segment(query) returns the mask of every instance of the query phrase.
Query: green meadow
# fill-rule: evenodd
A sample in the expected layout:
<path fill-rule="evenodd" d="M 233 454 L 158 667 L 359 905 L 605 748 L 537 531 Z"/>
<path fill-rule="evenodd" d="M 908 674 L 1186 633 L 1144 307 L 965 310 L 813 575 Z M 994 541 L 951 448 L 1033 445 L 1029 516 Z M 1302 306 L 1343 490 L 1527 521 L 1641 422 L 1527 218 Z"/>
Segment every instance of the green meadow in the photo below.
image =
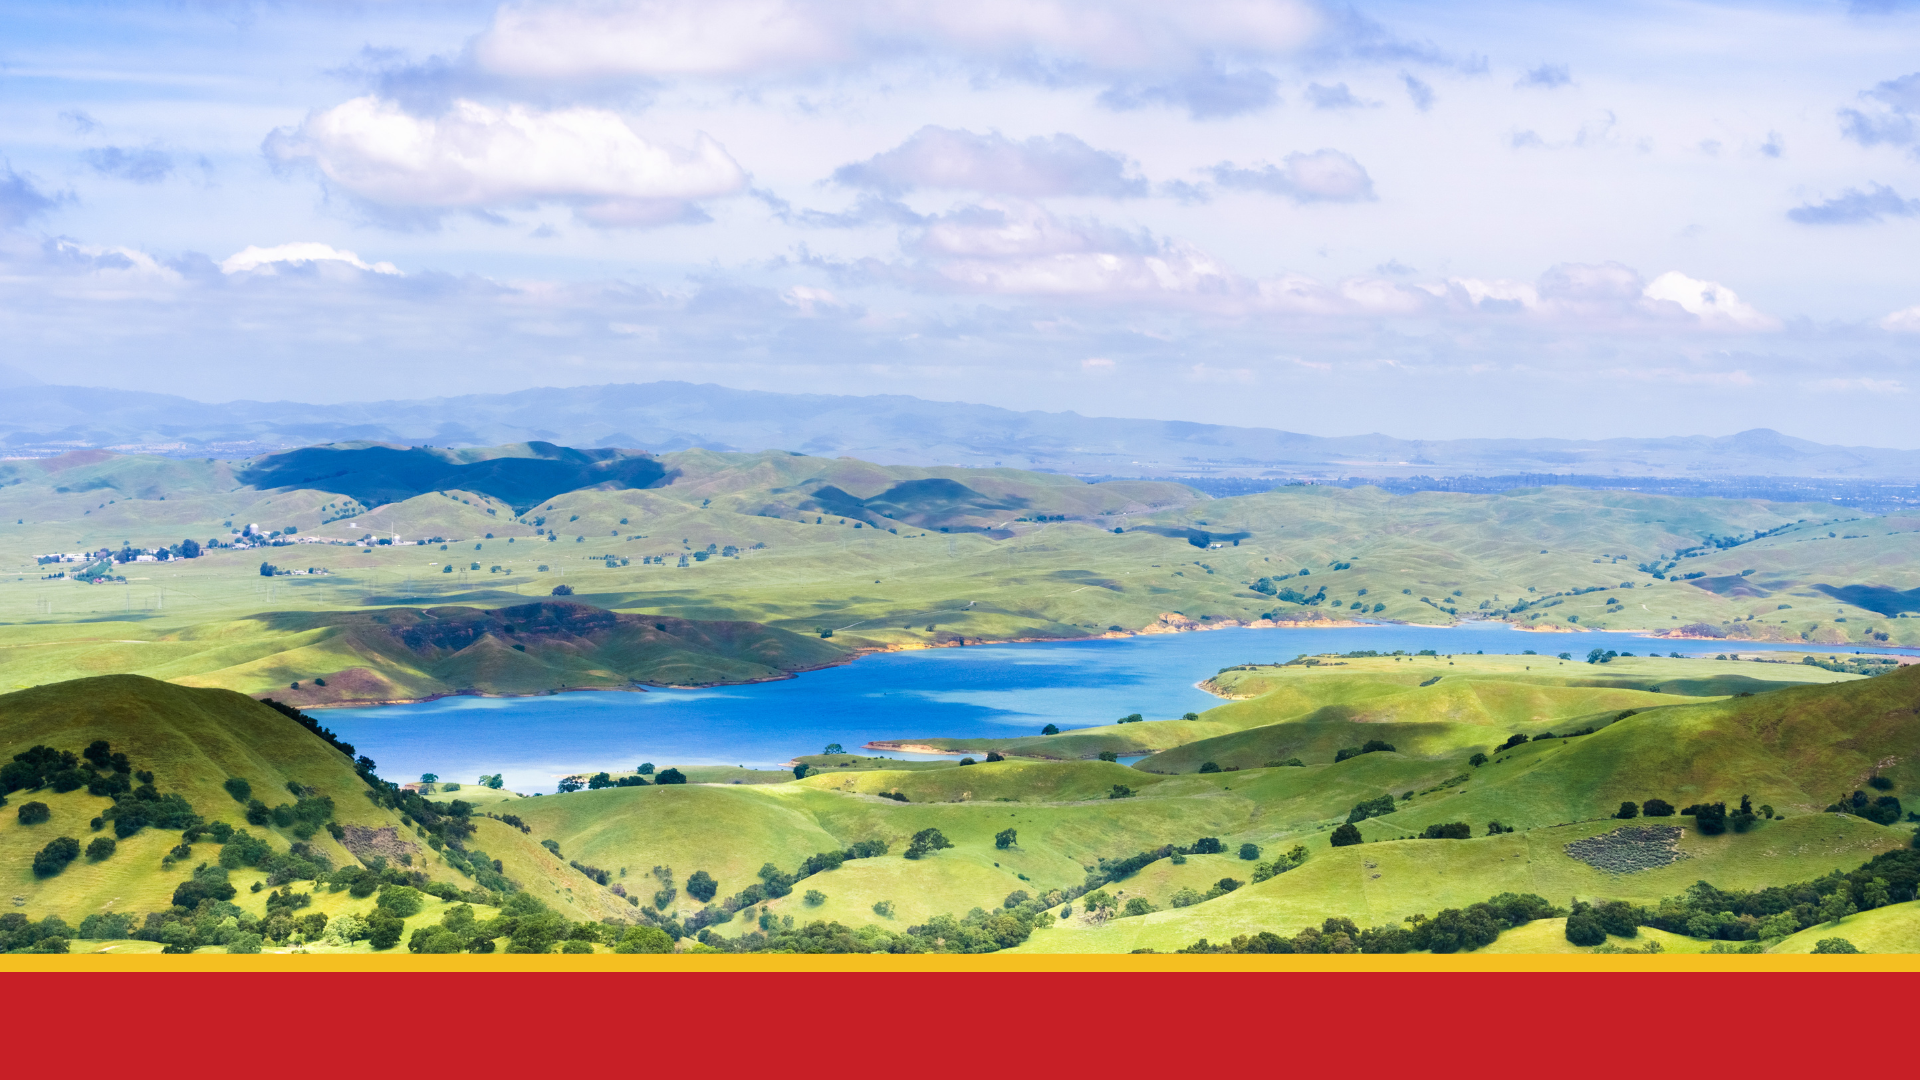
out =
<path fill-rule="evenodd" d="M 1541 652 L 1576 651 L 1583 628 L 1716 634 L 1715 648 L 1750 640 L 1803 641 L 1813 647 L 1920 642 L 1920 622 L 1837 600 L 1815 587 L 1920 588 L 1915 518 L 1836 518 L 1828 507 L 1549 488 L 1490 496 L 1300 486 L 1218 500 L 1169 482 L 1084 483 L 1070 477 L 1003 469 L 918 469 L 782 454 L 661 454 L 652 487 L 591 486 L 518 502 L 459 488 L 412 491 L 423 480 L 362 469 L 326 481 L 357 492 L 248 485 L 306 476 L 255 464 L 119 456 L 93 451 L 0 467 L 0 612 L 0 689 L 124 671 L 256 694 L 278 691 L 300 706 L 418 698 L 459 691 L 517 694 L 569 688 L 704 684 L 781 677 L 869 650 L 1365 618 L 1445 625 L 1461 619 L 1498 619 L 1543 632 Z M 200 558 L 112 565 L 107 585 L 47 576 L 84 570 L 84 564 L 37 564 L 42 554 L 229 541 L 251 524 L 277 539 L 342 541 L 206 551 Z M 520 611 L 566 587 L 565 603 L 618 614 L 617 624 L 578 634 L 572 608 Z M 465 452 L 487 462 L 528 460 L 534 448 Z M 548 630 L 516 640 L 502 628 L 542 618 Z M 290 573 L 263 578 L 262 561 Z"/>
<path fill-rule="evenodd" d="M 1911 846 L 1911 826 L 1830 808 L 1861 787 L 1898 797 L 1920 779 L 1904 753 L 1920 724 L 1920 666 L 1870 678 L 1793 665 L 1621 658 L 1608 665 L 1542 664 L 1536 656 L 1338 659 L 1223 672 L 1218 689 L 1236 698 L 1192 721 L 1156 722 L 1225 731 L 1176 746 L 1129 768 L 1109 761 L 1026 758 L 888 768 L 860 755 L 820 755 L 810 775 L 689 767 L 686 784 L 616 787 L 532 799 L 487 791 L 476 806 L 440 790 L 427 803 L 381 796 L 342 753 L 280 714 L 230 691 L 181 687 L 129 675 L 77 681 L 0 696 L 0 751 L 110 743 L 164 795 L 181 795 L 200 817 L 195 834 L 145 827 L 103 859 L 79 858 L 51 875 L 33 869 L 35 853 L 57 835 L 89 840 L 115 798 L 81 791 L 13 790 L 8 804 L 46 803 L 48 821 L 0 820 L 0 853 L 20 915 L 77 924 L 93 913 L 188 918 L 175 890 L 227 851 L 204 835 L 215 820 L 261 839 L 263 859 L 233 869 L 230 919 L 266 933 L 268 947 L 365 950 L 369 943 L 299 936 L 267 904 L 276 886 L 312 890 L 299 915 L 375 918 L 381 899 L 340 891 L 363 866 L 387 866 L 429 893 L 403 929 L 431 933 L 464 904 L 505 949 L 533 899 L 585 948 L 607 948 L 641 924 L 672 930 L 685 947 L 758 948 L 816 922 L 905 939 L 940 918 L 1018 909 L 1032 927 L 1012 948 L 1048 952 L 1168 951 L 1262 932 L 1290 936 L 1333 918 L 1375 928 L 1473 905 L 1498 893 L 1534 894 L 1552 905 L 1621 901 L 1651 911 L 1700 882 L 1743 891 L 1817 880 Z M 1612 816 L 1622 801 L 1736 804 L 1745 795 L 1768 816 L 1712 835 L 1685 815 L 1624 821 Z M 247 824 L 247 808 L 226 787 L 237 776 L 265 803 L 292 792 L 331 800 L 327 831 Z M 1623 872 L 1579 858 L 1582 847 L 1649 824 L 1672 830 L 1657 864 Z M 1193 764 L 1191 752 L 1262 731 L 1301 764 Z M 1903 922 L 1869 909 L 1857 914 L 1861 949 L 1911 945 Z M 1540 922 L 1514 928 L 1502 948 L 1579 949 Z M 493 876 L 464 867 L 441 838 L 493 861 Z M 1391 745 L 1348 756 L 1336 744 L 1364 733 Z M 947 841 L 921 859 L 901 857 L 929 829 Z M 1463 822 L 1468 839 L 1422 839 L 1430 827 Z M 1684 937 L 1673 952 L 1712 944 L 1668 927 L 1646 933 Z M 462 835 L 442 831 L 460 805 L 471 827 Z M 1294 851 L 1280 873 L 1253 871 Z M 274 860 L 281 850 L 324 867 Z M 1791 951 L 1800 938 L 1761 943 Z M 801 872 L 825 852 L 832 865 Z"/>

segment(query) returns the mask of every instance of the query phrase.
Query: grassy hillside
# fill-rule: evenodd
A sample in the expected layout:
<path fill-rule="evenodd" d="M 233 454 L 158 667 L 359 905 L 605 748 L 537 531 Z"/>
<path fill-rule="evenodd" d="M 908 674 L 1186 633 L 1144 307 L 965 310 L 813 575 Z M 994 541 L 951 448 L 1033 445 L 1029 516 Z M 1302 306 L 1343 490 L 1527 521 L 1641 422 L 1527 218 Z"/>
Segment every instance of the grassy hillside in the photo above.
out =
<path fill-rule="evenodd" d="M 892 845 L 886 857 L 853 860 L 796 884 L 794 894 L 758 906 L 775 917 L 899 927 L 940 914 L 995 907 L 1015 891 L 1071 890 L 1103 859 L 1214 836 L 1224 852 L 1158 862 L 1108 887 L 1123 899 L 1145 898 L 1156 913 L 1095 923 L 1078 914 L 1021 946 L 1028 951 L 1164 950 L 1266 928 L 1288 934 L 1335 915 L 1367 926 L 1472 903 L 1501 891 L 1653 903 L 1705 878 L 1724 888 L 1756 888 L 1811 879 L 1908 844 L 1910 829 L 1819 810 L 1877 772 L 1901 792 L 1917 781 L 1901 752 L 1920 731 L 1920 669 L 1676 705 L 1646 691 L 1585 688 L 1653 697 L 1655 705 L 1590 735 L 1523 743 L 1475 769 L 1460 751 L 1370 753 L 1341 762 L 1211 773 L 1153 774 L 1105 763 L 1030 760 L 915 770 L 828 767 L 802 781 L 776 785 L 630 788 L 520 801 L 516 807 L 539 837 L 596 866 L 625 868 L 629 884 L 642 867 L 670 867 L 676 883 L 700 869 L 717 879 L 721 898 L 748 887 L 764 863 L 791 872 L 808 855 L 878 838 Z M 1737 801 L 1743 793 L 1777 813 L 1745 833 L 1701 834 L 1686 817 L 1621 822 L 1609 816 L 1622 800 Z M 1573 856 L 1567 845 L 1654 823 L 1680 826 L 1671 862 L 1628 874 L 1609 872 Z M 1181 890 L 1204 893 L 1223 876 L 1250 883 L 1254 864 L 1235 854 L 1247 842 L 1258 846 L 1261 861 L 1302 844 L 1309 858 L 1296 870 L 1184 908 L 1170 906 Z M 1390 795 L 1395 810 L 1358 823 L 1366 844 L 1332 848 L 1328 838 L 1356 803 Z M 938 828 L 955 846 L 918 862 L 899 857 L 907 838 L 925 828 Z M 1468 821 L 1475 840 L 1414 840 L 1429 824 Z M 679 892 L 662 910 L 685 917 L 701 907 Z M 1485 732 L 1489 726 L 1433 719 L 1424 726 Z M 1715 671 L 1677 671 L 1700 687 L 1714 686 Z M 1568 691 L 1583 674 L 1555 675 L 1545 687 Z M 757 924 L 738 918 L 716 932 L 736 936 Z M 996 847 L 995 833 L 1016 829 L 1013 845 Z M 1494 819 L 1517 831 L 1484 836 Z M 891 918 L 873 907 L 891 901 Z"/>
<path fill-rule="evenodd" d="M 716 880 L 718 902 L 757 883 L 766 864 L 791 874 L 810 856 L 880 840 L 888 850 L 803 878 L 787 896 L 754 901 L 712 930 L 723 938 L 824 919 L 895 930 L 1059 890 L 1070 900 L 1108 860 L 1212 837 L 1216 852 L 1157 858 L 1104 884 L 1117 901 L 1145 900 L 1151 914 L 1091 919 L 1082 905 L 1020 948 L 1072 952 L 1167 950 L 1267 929 L 1287 935 L 1334 915 L 1377 926 L 1510 892 L 1653 905 L 1703 879 L 1730 890 L 1810 881 L 1910 844 L 1910 828 L 1820 810 L 1876 775 L 1896 797 L 1920 781 L 1904 753 L 1920 732 L 1920 669 L 1649 708 L 1583 736 L 1522 742 L 1475 768 L 1455 750 L 1370 752 L 1341 762 L 1202 773 L 1151 773 L 1106 762 L 1022 760 L 898 769 L 829 765 L 801 781 L 747 783 L 724 769 L 682 785 L 631 787 L 489 803 L 507 821 L 478 818 L 469 841 L 525 893 L 575 921 L 689 918 L 706 907 L 686 892 L 696 870 Z M 0 749 L 16 755 L 34 744 L 83 746 L 103 738 L 204 817 L 242 827 L 246 810 L 223 787 L 228 777 L 246 778 L 255 796 L 271 802 L 289 781 L 329 798 L 348 842 L 390 828 L 375 847 L 464 892 L 476 885 L 395 811 L 375 805 L 344 755 L 276 711 L 236 694 L 118 675 L 0 697 Z M 10 865 L 18 909 L 31 917 L 163 909 L 192 867 L 221 853 L 210 841 L 168 867 L 161 861 L 181 834 L 150 826 L 123 840 L 112 856 L 36 877 L 31 859 L 55 835 L 96 836 L 87 824 L 111 799 L 45 788 L 10 802 L 45 801 L 52 820 L 35 824 L 0 816 L 0 866 Z M 1623 822 L 1608 816 L 1621 799 L 1736 802 L 1743 793 L 1776 813 L 1747 830 L 1705 835 L 1686 816 Z M 1648 826 L 1674 828 L 1635 872 L 1604 870 L 1589 852 Z M 1244 688 L 1297 697 L 1296 676 L 1323 688 L 1358 672 L 1244 672 Z M 1392 809 L 1357 823 L 1363 843 L 1335 848 L 1329 840 L 1354 806 L 1386 795 Z M 242 868 L 232 876 L 241 910 L 266 914 L 260 871 Z M 372 900 L 314 888 L 314 911 L 371 911 Z M 1299 845 L 1307 855 L 1299 868 L 1255 882 L 1254 867 Z M 902 857 L 912 836 L 935 828 L 953 845 L 917 860 Z M 356 865 L 354 853 L 321 831 L 309 843 L 335 867 Z M 1417 840 L 1428 824 L 1467 822 L 1474 839 Z M 1486 731 L 1449 710 L 1428 711 L 1427 727 Z M 1906 932 L 1891 913 L 1859 917 L 1890 942 Z M 274 826 L 252 827 L 274 850 L 293 850 L 294 836 Z M 1565 692 L 1582 676 L 1555 672 L 1544 689 Z M 427 926 L 449 908 L 434 901 L 416 920 Z M 1714 671 L 1680 671 L 1699 686 L 1714 686 Z M 1457 702 L 1519 700 L 1488 691 Z M 1368 676 L 1392 687 L 1403 675 L 1389 670 Z M 1515 831 L 1487 836 L 1496 819 Z"/>
<path fill-rule="evenodd" d="M 1618 658 L 1602 666 L 1544 656 L 1303 657 L 1288 664 L 1249 665 L 1228 669 L 1203 685 L 1231 702 L 1190 720 L 1157 720 L 1079 728 L 1053 736 L 918 739 L 913 743 L 947 751 L 1008 754 L 1059 760 L 1093 757 L 1106 750 L 1121 756 L 1153 754 L 1136 767 L 1151 772 L 1195 771 L 1208 760 L 1224 767 L 1254 768 L 1296 757 L 1308 762 L 1330 761 L 1338 749 L 1380 739 L 1420 756 L 1490 749 L 1512 733 L 1538 734 L 1555 726 L 1572 729 L 1609 723 L 1622 712 L 1803 684 L 1835 682 L 1858 677 L 1803 664 L 1651 657 Z"/>
<path fill-rule="evenodd" d="M 1867 911 L 1812 927 L 1786 938 L 1768 951 L 1775 953 L 1811 953 L 1821 940 L 1839 938 L 1846 940 L 1862 953 L 1908 953 L 1920 951 L 1920 901 L 1909 901 Z"/>
<path fill-rule="evenodd" d="M 524 446 L 458 453 L 405 451 L 399 464 L 342 471 L 289 461 L 187 462 L 88 452 L 0 467 L 0 616 L 0 689 L 118 670 L 175 678 L 225 672 L 212 682 L 258 693 L 313 675 L 371 663 L 314 668 L 314 623 L 295 614 L 462 607 L 491 612 L 547 596 L 562 583 L 583 603 L 625 614 L 770 626 L 856 649 L 922 647 L 985 639 L 1070 638 L 1224 625 L 1367 617 L 1444 625 L 1469 616 L 1558 631 L 1636 629 L 1827 644 L 1920 642 L 1920 621 L 1879 610 L 1920 585 L 1912 518 L 1836 519 L 1826 507 L 1549 489 L 1488 496 L 1304 487 L 1216 500 L 1171 483 L 1101 483 L 1009 469 L 908 468 L 786 454 L 686 453 L 571 461 Z M 214 548 L 198 559 L 113 565 L 110 585 L 47 576 L 83 567 L 34 564 L 39 554 L 233 540 L 250 523 L 286 546 Z M 655 462 L 659 477 L 609 477 L 528 503 L 533 487 L 512 487 L 471 469 L 564 466 L 591 480 L 607 462 Z M 524 672 L 546 690 L 588 678 L 582 666 L 557 663 Z M 690 682 L 755 677 L 705 663 Z M 262 578 L 261 562 L 300 573 Z M 364 701 L 389 693 L 369 678 Z"/>
<path fill-rule="evenodd" d="M 150 780 L 160 797 L 182 797 L 203 823 L 220 823 L 253 836 L 274 853 L 305 852 L 333 870 L 362 866 L 360 855 L 379 854 L 420 879 L 477 896 L 474 879 L 456 868 L 403 813 L 374 804 L 347 756 L 273 708 L 231 691 L 182 687 L 136 676 L 107 676 L 0 695 L 0 760 L 10 761 L 36 745 L 78 751 L 101 739 L 125 758 L 133 784 Z M 11 910 L 35 921 L 54 914 L 76 928 L 88 915 L 122 913 L 137 917 L 168 910 L 178 886 L 203 866 L 220 863 L 223 846 L 204 834 L 179 853 L 183 830 L 154 823 L 118 839 L 104 859 L 82 854 L 54 874 L 35 873 L 34 856 L 59 836 L 72 837 L 83 847 L 119 832 L 114 821 L 95 829 L 91 822 L 114 806 L 114 798 L 48 786 L 11 792 L 0 817 L 0 885 L 12 899 Z M 481 818 L 467 846 L 501 861 L 504 875 L 572 920 L 633 920 L 632 907 L 514 827 Z M 294 877 L 275 880 L 261 866 L 241 865 L 230 869 L 233 906 L 250 918 L 265 918 L 274 887 L 284 885 L 312 899 L 295 914 L 370 915 L 376 900 Z M 247 807 L 225 787 L 232 780 L 246 780 L 251 798 L 269 806 L 295 803 L 290 784 L 307 800 L 330 799 L 333 830 L 315 828 L 303 842 L 298 826 L 247 822 Z M 428 896 L 424 912 L 408 919 L 408 929 L 437 922 L 453 904 Z M 18 811 L 31 802 L 47 806 L 48 819 L 27 824 Z M 309 951 L 367 951 L 366 941 L 336 947 L 308 944 Z M 116 951 L 153 951 L 157 942 L 115 944 Z"/>

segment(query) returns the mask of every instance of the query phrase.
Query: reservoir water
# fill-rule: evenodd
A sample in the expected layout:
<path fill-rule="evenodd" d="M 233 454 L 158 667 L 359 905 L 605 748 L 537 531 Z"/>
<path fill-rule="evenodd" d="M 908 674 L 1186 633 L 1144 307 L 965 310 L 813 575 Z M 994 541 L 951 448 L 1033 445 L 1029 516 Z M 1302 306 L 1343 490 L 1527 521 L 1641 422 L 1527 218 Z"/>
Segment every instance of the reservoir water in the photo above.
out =
<path fill-rule="evenodd" d="M 988 645 L 879 654 L 784 681 L 697 690 L 578 692 L 523 698 L 453 697 L 427 703 L 325 711 L 321 720 L 378 762 L 381 776 L 403 780 L 428 772 L 466 784 L 482 773 L 502 773 L 511 790 L 552 792 L 560 776 L 586 771 L 630 769 L 637 764 L 773 766 L 837 742 L 853 753 L 873 739 L 1035 735 L 1049 722 L 1063 729 L 1106 724 L 1136 711 L 1149 719 L 1168 719 L 1220 704 L 1194 684 L 1236 663 L 1286 661 L 1299 655 L 1362 650 L 1456 653 L 1572 652 L 1578 660 L 1594 647 L 1644 654 L 1713 655 L 1730 647 L 1720 642 L 1660 640 L 1619 633 L 1539 634 L 1487 622 L 1450 628 L 1389 625 L 1316 629 L 1232 629 L 1077 642 Z M 1731 647 L 1744 654 L 1809 647 L 1741 642 Z"/>

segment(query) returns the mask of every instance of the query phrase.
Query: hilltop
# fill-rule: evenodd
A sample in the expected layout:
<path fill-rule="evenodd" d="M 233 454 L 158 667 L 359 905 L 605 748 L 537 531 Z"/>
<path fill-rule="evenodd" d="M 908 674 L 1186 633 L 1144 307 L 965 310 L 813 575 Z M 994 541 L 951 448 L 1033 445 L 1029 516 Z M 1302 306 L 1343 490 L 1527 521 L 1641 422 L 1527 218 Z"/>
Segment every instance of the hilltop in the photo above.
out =
<path fill-rule="evenodd" d="M 658 453 L 701 448 L 742 453 L 776 449 L 913 466 L 939 462 L 975 467 L 1007 466 L 1083 474 L 1344 477 L 1396 477 L 1579 472 L 1597 481 L 1610 477 L 1834 477 L 1913 480 L 1920 477 L 1920 456 L 1911 451 L 1822 445 L 1761 428 L 1722 437 L 1413 440 L 1373 434 L 1333 437 L 1184 421 L 1091 417 L 885 395 L 853 396 L 775 393 L 679 382 L 529 389 L 512 393 L 333 405 L 241 401 L 211 404 L 160 394 L 51 386 L 9 387 L 17 413 L 0 425 L 0 440 L 21 452 L 146 445 L 177 455 L 235 457 L 329 441 L 365 440 L 458 447 L 545 441 L 600 448 L 631 447 Z"/>
<path fill-rule="evenodd" d="M 479 906 L 482 919 L 513 895 L 524 893 L 588 922 L 632 922 L 631 905 L 588 880 L 517 829 L 457 807 L 437 813 L 372 778 L 370 764 L 281 710 L 229 691 L 180 687 L 136 676 L 104 676 L 0 695 L 0 789 L 7 791 L 0 817 L 0 873 L 14 913 L 37 924 L 51 915 L 88 938 L 125 941 L 120 951 L 156 951 L 167 941 L 218 947 L 250 933 L 253 947 L 298 944 L 310 951 L 367 950 L 365 927 L 388 892 L 400 887 L 413 896 L 404 932 L 434 924 L 461 903 Z M 289 940 L 295 926 L 317 914 L 361 919 L 360 938 L 323 945 L 318 930 Z M 35 866 L 62 837 L 75 841 L 74 853 L 64 864 Z M 156 939 L 127 941 L 131 931 L 174 924 Z M 9 923 L 0 932 L 9 939 L 21 929 Z"/>

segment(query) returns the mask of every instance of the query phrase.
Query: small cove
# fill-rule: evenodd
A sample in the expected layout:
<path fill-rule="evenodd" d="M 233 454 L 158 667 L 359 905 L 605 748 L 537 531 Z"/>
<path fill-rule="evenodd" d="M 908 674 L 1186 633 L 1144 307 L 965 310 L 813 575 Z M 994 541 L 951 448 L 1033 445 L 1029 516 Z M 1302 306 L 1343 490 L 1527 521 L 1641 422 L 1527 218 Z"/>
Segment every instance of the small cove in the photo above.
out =
<path fill-rule="evenodd" d="M 552 792 L 559 777 L 581 771 L 630 769 L 639 763 L 770 767 L 836 742 L 857 754 L 868 740 L 1037 734 L 1049 722 L 1063 729 L 1107 724 L 1136 711 L 1149 719 L 1168 719 L 1220 703 L 1195 685 L 1226 666 L 1331 652 L 1435 649 L 1439 653 L 1585 653 L 1594 647 L 1639 653 L 1715 654 L 1729 647 L 1719 642 L 1662 640 L 1621 633 L 1538 634 L 1486 622 L 1453 627 L 1383 625 L 1318 629 L 1230 629 L 1073 642 L 1004 644 L 876 654 L 849 664 L 774 682 L 696 690 L 581 692 L 518 698 L 453 697 L 423 703 L 325 711 L 320 719 L 378 763 L 383 777 L 410 780 L 429 770 L 452 782 L 470 783 L 481 773 L 501 772 L 512 790 Z M 1768 651 L 1805 651 L 1809 645 L 1741 643 L 1731 646 L 1744 655 Z M 1849 646 L 1837 652 L 1900 652 Z"/>

